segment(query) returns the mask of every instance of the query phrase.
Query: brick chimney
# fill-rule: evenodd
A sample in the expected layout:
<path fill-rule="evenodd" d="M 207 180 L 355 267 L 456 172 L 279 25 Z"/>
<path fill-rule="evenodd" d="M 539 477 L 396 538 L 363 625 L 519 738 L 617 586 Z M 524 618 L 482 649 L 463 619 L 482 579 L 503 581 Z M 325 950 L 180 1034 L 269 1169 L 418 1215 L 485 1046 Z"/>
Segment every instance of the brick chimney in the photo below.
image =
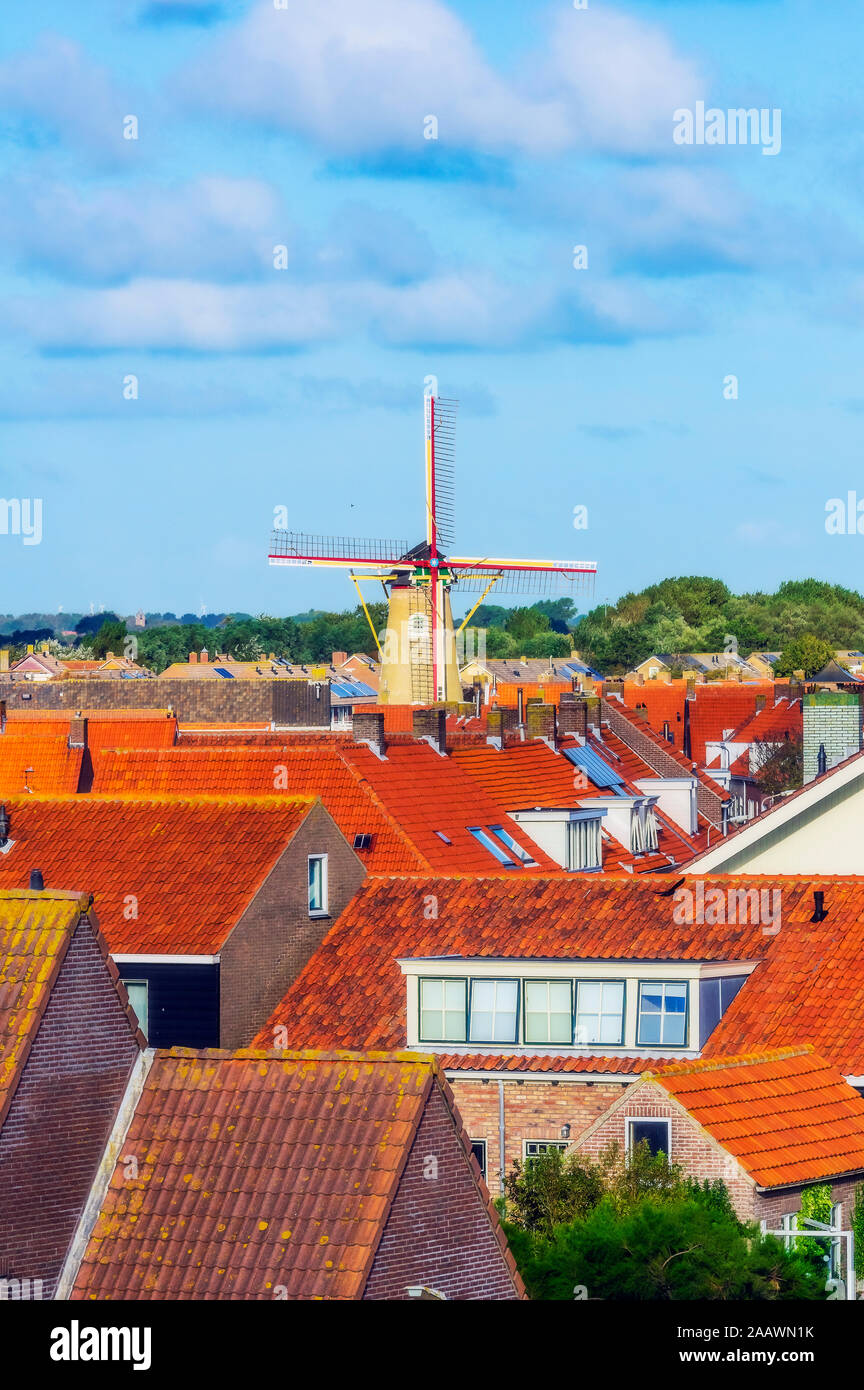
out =
<path fill-rule="evenodd" d="M 0 651 L 0 673 L 5 673 L 9 671 L 10 661 L 10 648 L 2 648 Z"/>
<path fill-rule="evenodd" d="M 208 648 L 204 647 L 201 651 L 199 660 L 203 664 L 207 664 L 209 660 Z"/>
<path fill-rule="evenodd" d="M 554 704 L 530 700 L 527 705 L 526 714 L 527 727 L 526 732 L 528 739 L 543 738 L 554 745 L 557 732 L 557 714 Z"/>
<path fill-rule="evenodd" d="M 518 726 L 516 710 L 511 707 L 495 708 L 488 711 L 487 716 L 487 742 L 503 747 L 505 734 L 511 731 L 515 732 Z"/>
<path fill-rule="evenodd" d="M 195 651 L 191 651 L 188 656 L 189 664 L 198 664 L 198 655 Z"/>
<path fill-rule="evenodd" d="M 558 712 L 558 730 L 560 735 L 576 734 L 583 738 L 587 738 L 587 703 L 585 699 L 572 694 L 563 694 L 560 701 Z"/>
<path fill-rule="evenodd" d="M 446 755 L 447 750 L 446 727 L 447 709 L 414 709 L 412 717 L 414 738 L 425 739 L 431 743 L 441 755 Z"/>
<path fill-rule="evenodd" d="M 353 715 L 353 738 L 356 743 L 367 743 L 381 757 L 386 756 L 386 740 L 384 722 L 385 717 L 382 711 L 355 711 Z"/>
<path fill-rule="evenodd" d="M 337 667 L 346 663 L 348 659 L 348 654 L 344 651 L 333 651 L 331 657 L 331 665 Z"/>
<path fill-rule="evenodd" d="M 70 719 L 68 742 L 69 748 L 87 748 L 87 718 L 76 715 Z"/>

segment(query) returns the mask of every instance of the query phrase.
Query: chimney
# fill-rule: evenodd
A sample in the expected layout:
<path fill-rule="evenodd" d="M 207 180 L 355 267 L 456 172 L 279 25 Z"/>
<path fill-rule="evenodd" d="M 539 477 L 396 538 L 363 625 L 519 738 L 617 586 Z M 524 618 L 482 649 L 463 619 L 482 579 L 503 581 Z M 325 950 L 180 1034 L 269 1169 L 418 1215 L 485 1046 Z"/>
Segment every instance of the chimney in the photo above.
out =
<path fill-rule="evenodd" d="M 9 671 L 10 659 L 10 648 L 2 648 L 0 651 L 0 673 L 5 673 Z"/>
<path fill-rule="evenodd" d="M 531 700 L 527 706 L 527 735 L 528 739 L 541 738 L 549 742 L 554 748 L 557 732 L 557 724 L 556 709 L 553 703 L 538 702 Z"/>
<path fill-rule="evenodd" d="M 40 650 L 42 655 L 49 656 L 49 644 L 47 641 L 40 644 Z"/>
<path fill-rule="evenodd" d="M 37 869 L 31 869 L 30 874 L 29 885 L 30 891 L 40 892 L 44 890 L 44 879 L 41 870 Z"/>
<path fill-rule="evenodd" d="M 205 646 L 201 651 L 199 660 L 203 664 L 207 664 L 209 659 L 208 649 Z"/>
<path fill-rule="evenodd" d="M 414 738 L 427 740 L 442 756 L 447 754 L 446 728 L 447 710 L 443 709 L 414 709 L 412 718 Z"/>
<path fill-rule="evenodd" d="M 68 748 L 87 748 L 87 718 L 77 714 L 70 721 L 68 740 Z"/>
<path fill-rule="evenodd" d="M 386 756 L 386 743 L 384 721 L 385 717 L 383 711 L 355 711 L 353 715 L 353 737 L 355 742 L 368 744 L 380 759 Z"/>
<path fill-rule="evenodd" d="M 106 654 L 106 659 L 110 660 L 114 660 L 115 655 L 113 651 L 108 651 Z"/>
<path fill-rule="evenodd" d="M 504 746 L 505 733 L 516 731 L 516 712 L 512 707 L 490 709 L 487 714 L 487 742 L 500 748 Z"/>
<path fill-rule="evenodd" d="M 562 694 L 558 710 L 558 730 L 560 735 L 576 734 L 583 739 L 587 737 L 587 701 L 572 694 L 566 693 Z"/>
<path fill-rule="evenodd" d="M 193 651 L 189 653 L 188 660 L 190 664 L 197 664 L 198 660 L 198 654 Z"/>
<path fill-rule="evenodd" d="M 8 844 L 11 825 L 11 821 L 4 802 L 4 804 L 0 804 L 0 850 Z"/>
<path fill-rule="evenodd" d="M 760 712 L 765 708 L 767 700 L 766 695 L 757 695 L 756 700 L 756 713 Z M 776 689 L 775 691 L 775 698 L 776 696 Z"/>
<path fill-rule="evenodd" d="M 517 691 L 517 703 L 518 723 L 520 727 L 524 724 L 524 690 L 520 687 Z"/>
<path fill-rule="evenodd" d="M 34 652 L 34 645 L 31 643 L 26 645 L 26 653 L 31 656 Z"/>
<path fill-rule="evenodd" d="M 331 665 L 337 667 L 346 663 L 348 659 L 348 654 L 344 651 L 333 651 L 331 657 Z"/>
<path fill-rule="evenodd" d="M 824 890 L 814 890 L 813 894 L 814 908 L 814 913 L 810 920 L 814 923 L 821 923 L 828 915 L 824 905 Z"/>

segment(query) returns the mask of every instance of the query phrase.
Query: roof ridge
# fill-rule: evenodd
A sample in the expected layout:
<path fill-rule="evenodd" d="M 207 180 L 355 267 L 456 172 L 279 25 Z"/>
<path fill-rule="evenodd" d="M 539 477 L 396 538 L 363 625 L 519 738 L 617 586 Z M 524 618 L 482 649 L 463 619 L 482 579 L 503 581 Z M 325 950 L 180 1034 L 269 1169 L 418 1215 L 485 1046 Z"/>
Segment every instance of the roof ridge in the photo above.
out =
<path fill-rule="evenodd" d="M 785 1060 L 800 1056 L 815 1054 L 815 1049 L 811 1043 L 722 1057 L 698 1058 L 671 1064 L 656 1071 L 643 1073 L 643 1077 L 649 1076 L 653 1079 L 659 1079 L 666 1076 L 671 1077 L 696 1072 L 701 1073 L 740 1067 L 760 1065 L 770 1061 Z"/>

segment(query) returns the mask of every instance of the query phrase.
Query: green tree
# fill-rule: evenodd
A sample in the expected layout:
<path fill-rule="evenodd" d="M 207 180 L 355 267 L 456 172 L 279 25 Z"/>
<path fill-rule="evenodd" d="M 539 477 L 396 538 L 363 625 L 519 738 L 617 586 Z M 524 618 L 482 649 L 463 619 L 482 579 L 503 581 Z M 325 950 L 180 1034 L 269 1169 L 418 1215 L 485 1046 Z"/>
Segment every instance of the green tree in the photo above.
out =
<path fill-rule="evenodd" d="M 755 1224 L 745 1225 L 695 1192 L 663 1199 L 651 1194 L 620 1210 L 608 1194 L 585 1217 L 556 1225 L 551 1234 L 533 1233 L 506 1221 L 505 1226 L 512 1250 L 532 1299 L 572 1301 L 576 1288 L 584 1288 L 590 1298 L 623 1301 L 650 1300 L 815 1300 L 824 1298 L 824 1281 L 793 1251 L 787 1251 L 775 1237 L 762 1235 Z"/>
<path fill-rule="evenodd" d="M 803 670 L 806 677 L 812 676 L 835 657 L 835 650 L 831 644 L 812 633 L 806 633 L 790 642 L 784 647 L 775 667 L 776 675 L 789 676 L 796 670 Z"/>
<path fill-rule="evenodd" d="M 91 639 L 90 644 L 95 658 L 104 658 L 110 650 L 117 656 L 123 656 L 127 633 L 125 623 L 120 619 L 104 621 Z"/>

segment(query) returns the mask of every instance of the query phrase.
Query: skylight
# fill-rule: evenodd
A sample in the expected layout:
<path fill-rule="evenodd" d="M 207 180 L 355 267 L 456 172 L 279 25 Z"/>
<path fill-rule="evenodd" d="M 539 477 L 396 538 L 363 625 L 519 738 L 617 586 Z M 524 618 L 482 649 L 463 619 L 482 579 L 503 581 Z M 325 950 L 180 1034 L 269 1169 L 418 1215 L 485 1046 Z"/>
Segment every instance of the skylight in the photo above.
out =
<path fill-rule="evenodd" d="M 517 864 L 505 852 L 501 844 L 497 843 L 487 831 L 481 827 L 468 827 L 469 832 L 503 867 L 516 868 Z"/>
<path fill-rule="evenodd" d="M 499 825 L 490 825 L 489 829 L 505 846 L 508 850 L 526 866 L 534 866 L 537 862 L 530 854 L 518 844 L 509 832 Z"/>

